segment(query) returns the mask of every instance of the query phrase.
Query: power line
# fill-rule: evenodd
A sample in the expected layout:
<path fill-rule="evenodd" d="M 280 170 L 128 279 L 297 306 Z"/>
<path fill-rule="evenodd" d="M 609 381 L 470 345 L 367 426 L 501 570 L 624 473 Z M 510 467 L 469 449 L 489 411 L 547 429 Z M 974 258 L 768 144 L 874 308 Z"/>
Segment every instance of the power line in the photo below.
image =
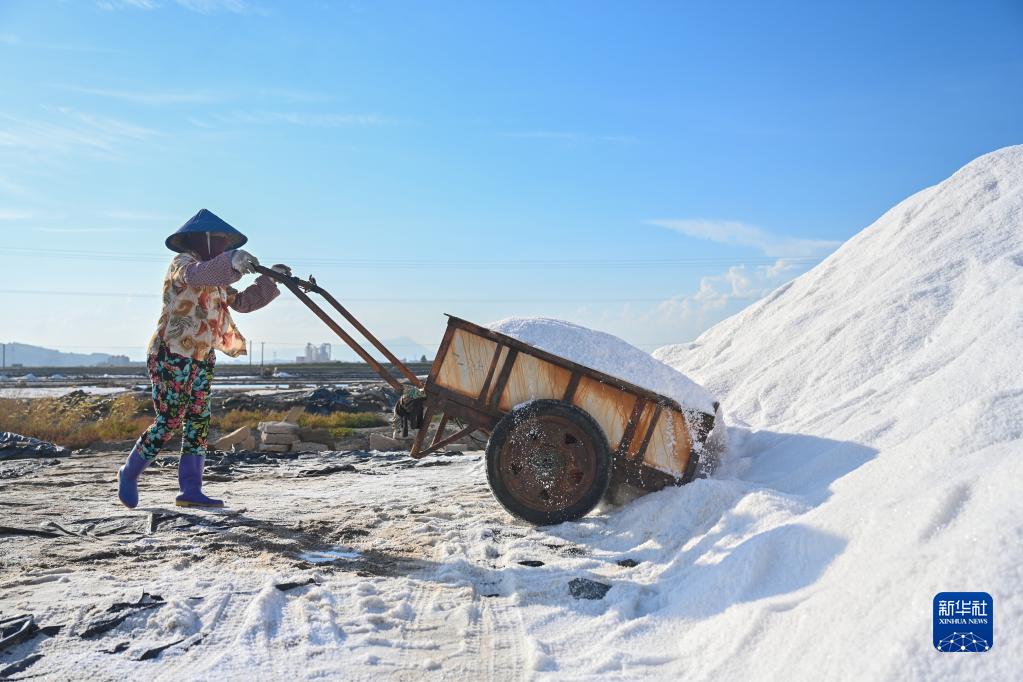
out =
<path fill-rule="evenodd" d="M 80 291 L 34 290 L 0 289 L 0 294 L 21 295 L 49 295 L 72 296 L 124 297 L 131 298 L 160 298 L 161 295 L 124 292 L 100 292 Z"/>
<path fill-rule="evenodd" d="M 70 345 L 59 343 L 52 343 L 48 345 L 60 347 L 46 350 L 75 349 L 93 349 L 100 348 L 104 350 L 93 350 L 92 353 L 104 354 L 108 350 L 145 350 L 149 344 L 125 345 L 110 345 L 102 344 L 80 345 Z M 387 343 L 388 348 L 413 348 L 436 349 L 440 344 L 440 340 L 428 342 L 404 344 Z M 261 344 L 274 345 L 281 347 L 305 348 L 307 341 L 260 341 Z M 668 345 L 679 344 L 677 340 L 658 343 L 631 344 L 642 348 L 656 348 Z M 330 341 L 331 345 L 344 345 L 334 341 Z M 13 342 L 5 345 L 13 346 Z"/>
<path fill-rule="evenodd" d="M 664 302 L 673 300 L 673 297 L 594 298 L 420 298 L 411 298 L 345 297 L 343 302 L 408 304 L 427 303 L 617 303 Z M 160 298 L 159 294 L 90 291 L 10 289 L 0 289 L 0 294 L 17 295 L 47 295 L 145 298 L 149 299 Z M 701 301 L 735 300 L 744 301 L 758 300 L 762 295 L 735 296 L 730 295 L 715 297 L 701 297 Z M 285 298 L 287 302 L 296 303 L 297 301 Z"/>

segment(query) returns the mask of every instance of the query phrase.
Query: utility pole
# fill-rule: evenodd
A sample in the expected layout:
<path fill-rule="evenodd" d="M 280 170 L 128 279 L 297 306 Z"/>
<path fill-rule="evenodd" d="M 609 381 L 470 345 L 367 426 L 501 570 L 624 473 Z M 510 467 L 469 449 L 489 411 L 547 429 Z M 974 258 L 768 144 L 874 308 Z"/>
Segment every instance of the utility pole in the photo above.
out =
<path fill-rule="evenodd" d="M 0 364 L 0 368 L 6 368 L 6 344 L 0 344 L 0 348 L 2 348 L 2 364 Z"/>
<path fill-rule="evenodd" d="M 248 349 L 249 363 L 250 367 L 251 367 L 253 363 L 252 352 L 253 341 L 249 340 L 248 344 L 249 348 Z"/>
<path fill-rule="evenodd" d="M 263 368 L 265 357 L 265 342 L 261 342 L 261 369 Z"/>

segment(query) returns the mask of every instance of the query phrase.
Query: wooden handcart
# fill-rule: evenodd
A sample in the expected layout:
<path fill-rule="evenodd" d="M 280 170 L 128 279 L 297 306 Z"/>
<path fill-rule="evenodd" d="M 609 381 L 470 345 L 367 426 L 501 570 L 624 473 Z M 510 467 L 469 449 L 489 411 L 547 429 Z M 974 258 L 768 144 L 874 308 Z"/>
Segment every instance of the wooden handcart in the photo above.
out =
<path fill-rule="evenodd" d="M 303 280 L 260 267 L 259 271 L 284 284 L 406 400 L 421 402 L 422 420 L 411 448 L 411 456 L 419 459 L 476 433 L 487 434 L 486 459 L 488 480 L 495 497 L 511 514 L 535 524 L 550 524 L 576 519 L 590 512 L 611 487 L 627 484 L 649 491 L 690 482 L 696 477 L 702 448 L 714 424 L 714 415 L 681 405 L 670 398 L 558 356 L 498 332 L 452 316 L 426 382 L 415 375 L 314 279 Z M 386 357 L 402 378 L 395 377 L 307 295 L 319 294 Z M 449 436 L 448 425 L 458 425 Z"/>

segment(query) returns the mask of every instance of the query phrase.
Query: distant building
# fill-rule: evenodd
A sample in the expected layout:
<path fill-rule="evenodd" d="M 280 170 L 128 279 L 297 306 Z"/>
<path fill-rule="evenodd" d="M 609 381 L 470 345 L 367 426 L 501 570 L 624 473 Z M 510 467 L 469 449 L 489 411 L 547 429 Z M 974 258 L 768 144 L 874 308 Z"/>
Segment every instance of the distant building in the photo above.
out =
<path fill-rule="evenodd" d="M 131 364 L 131 361 L 129 357 L 125 355 L 111 355 L 109 358 L 100 364 L 104 366 L 127 366 Z"/>
<path fill-rule="evenodd" d="M 318 347 L 311 343 L 307 343 L 304 357 L 296 358 L 296 362 L 315 363 L 330 362 L 331 358 L 332 348 L 331 344 L 327 343 L 322 344 Z"/>

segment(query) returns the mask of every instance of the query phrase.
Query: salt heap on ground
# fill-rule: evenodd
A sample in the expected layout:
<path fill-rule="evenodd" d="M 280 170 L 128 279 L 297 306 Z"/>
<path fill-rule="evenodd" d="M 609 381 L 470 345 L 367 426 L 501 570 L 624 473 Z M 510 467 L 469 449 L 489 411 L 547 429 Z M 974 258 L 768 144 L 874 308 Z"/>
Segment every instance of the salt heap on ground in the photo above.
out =
<path fill-rule="evenodd" d="M 679 371 L 655 359 L 649 354 L 610 334 L 589 329 L 569 322 L 546 318 L 508 318 L 488 325 L 493 330 L 571 361 L 671 398 L 683 406 L 714 414 L 714 396 Z"/>
<path fill-rule="evenodd" d="M 1023 454 L 1023 146 L 1014 146 L 980 157 L 943 182 L 903 201 L 809 272 L 687 344 L 662 348 L 654 355 L 696 378 L 722 398 L 734 447 L 720 480 L 698 482 L 672 502 L 683 516 L 712 496 L 732 504 L 706 536 L 663 571 L 660 583 L 675 579 L 679 591 L 663 594 L 658 619 L 629 629 L 633 645 L 645 649 L 660 639 L 672 642 L 680 671 L 693 678 L 1017 679 L 1023 662 L 1023 512 L 1020 501 Z M 942 654 L 931 648 L 932 599 L 941 591 L 989 591 L 995 602 L 994 646 L 983 654 Z"/>

